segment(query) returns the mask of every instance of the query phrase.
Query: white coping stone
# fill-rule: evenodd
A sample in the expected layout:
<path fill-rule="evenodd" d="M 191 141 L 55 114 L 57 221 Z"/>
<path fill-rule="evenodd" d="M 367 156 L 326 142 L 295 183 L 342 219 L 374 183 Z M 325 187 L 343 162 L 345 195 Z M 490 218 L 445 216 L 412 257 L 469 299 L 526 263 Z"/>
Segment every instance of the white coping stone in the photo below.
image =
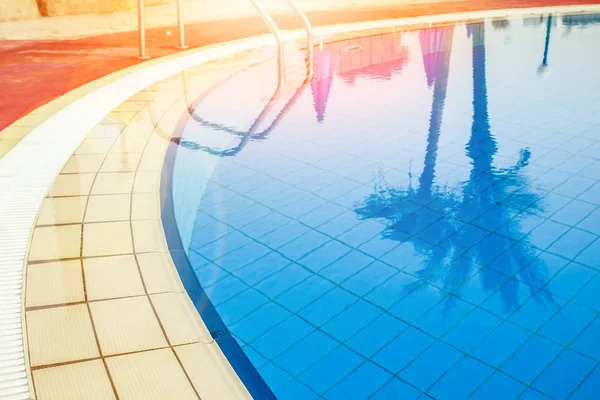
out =
<path fill-rule="evenodd" d="M 6 316 L 10 327 L 23 326 L 24 302 L 22 279 L 15 279 L 11 273 L 17 273 L 23 276 L 30 234 L 43 199 L 65 164 L 92 128 L 100 122 L 108 113 L 125 100 L 152 84 L 193 66 L 239 52 L 273 44 L 273 36 L 263 35 L 246 40 L 215 47 L 187 51 L 181 57 L 153 65 L 124 77 L 92 92 L 54 114 L 24 137 L 18 144 L 0 159 L 0 315 L 0 327 L 4 328 Z M 315 37 L 355 31 L 428 23 L 542 13 L 588 12 L 600 10 L 600 6 L 574 6 L 570 7 L 547 7 L 527 9 L 473 12 L 339 25 L 314 29 Z M 30 399 L 29 381 L 25 377 L 27 368 L 23 344 L 23 330 L 0 329 L 0 394 L 0 399 Z M 303 38 L 303 31 L 285 32 L 284 39 L 289 40 Z"/>

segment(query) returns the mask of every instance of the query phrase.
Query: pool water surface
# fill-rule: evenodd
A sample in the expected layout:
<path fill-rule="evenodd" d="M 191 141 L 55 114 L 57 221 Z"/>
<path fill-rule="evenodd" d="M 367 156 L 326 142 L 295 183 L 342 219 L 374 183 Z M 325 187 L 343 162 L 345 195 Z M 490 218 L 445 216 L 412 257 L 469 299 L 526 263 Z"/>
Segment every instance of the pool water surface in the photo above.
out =
<path fill-rule="evenodd" d="M 258 398 L 299 399 L 595 399 L 600 391 L 600 26 L 600 16 L 543 15 L 400 31 L 319 45 L 315 50 L 315 71 L 311 82 L 302 86 L 303 70 L 292 62 L 285 86 L 269 101 L 276 89 L 275 63 L 258 64 L 234 76 L 194 103 L 192 115 L 182 130 L 172 172 L 173 207 L 181 242 L 197 279 L 219 319 L 220 333 L 207 321 L 213 335 L 231 334 L 243 360 L 232 364 L 249 388 L 257 378 L 267 387 Z"/>

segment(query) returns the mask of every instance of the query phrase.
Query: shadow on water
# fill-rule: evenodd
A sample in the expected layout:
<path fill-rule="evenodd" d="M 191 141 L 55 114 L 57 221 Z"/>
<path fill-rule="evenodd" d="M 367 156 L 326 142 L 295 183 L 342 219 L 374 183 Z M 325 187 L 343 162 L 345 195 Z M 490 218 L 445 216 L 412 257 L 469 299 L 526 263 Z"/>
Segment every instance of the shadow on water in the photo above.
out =
<path fill-rule="evenodd" d="M 453 27 L 436 28 L 420 32 L 420 39 L 428 82 L 433 85 L 433 97 L 424 167 L 417 187 L 389 187 L 382 175 L 375 185 L 374 192 L 354 210 L 363 219 L 385 219 L 389 225 L 382 235 L 388 239 L 408 242 L 425 257 L 415 275 L 428 282 L 434 280 L 448 292 L 460 293 L 460 286 L 477 268 L 485 266 L 498 257 L 501 263 L 494 268 L 508 277 L 517 277 L 518 285 L 504 285 L 499 289 L 503 307 L 509 312 L 519 305 L 519 284 L 532 292 L 546 279 L 547 268 L 525 239 L 515 243 L 510 237 L 517 237 L 521 229 L 519 219 L 514 210 L 522 210 L 533 204 L 539 204 L 539 196 L 532 191 L 523 170 L 528 164 L 531 155 L 529 149 L 522 149 L 517 162 L 509 168 L 495 168 L 494 157 L 498 150 L 498 144 L 490 129 L 486 75 L 485 30 L 483 22 L 466 26 L 472 41 L 473 87 L 473 117 L 470 138 L 465 148 L 471 167 L 469 178 L 458 187 L 439 186 L 435 184 L 435 168 L 449 72 L 449 63 L 452 44 Z M 481 270 L 481 289 L 489 291 L 498 289 L 495 282 L 497 274 L 488 267 Z M 477 219 L 478 228 L 494 233 L 479 242 L 465 223 Z M 426 229 L 428 234 L 442 239 L 437 246 L 430 246 L 416 234 Z M 451 309 L 454 296 L 448 296 L 445 310 Z M 551 296 L 536 299 L 541 302 L 552 302 Z M 508 221 L 499 227 L 497 221 Z"/>

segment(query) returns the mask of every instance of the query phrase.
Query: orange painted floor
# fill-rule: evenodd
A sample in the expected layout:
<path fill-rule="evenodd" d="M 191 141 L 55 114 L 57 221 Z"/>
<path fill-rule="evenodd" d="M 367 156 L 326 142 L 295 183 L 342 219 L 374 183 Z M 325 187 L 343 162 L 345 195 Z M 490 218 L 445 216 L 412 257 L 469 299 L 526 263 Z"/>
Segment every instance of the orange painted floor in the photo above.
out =
<path fill-rule="evenodd" d="M 134 57 L 137 53 L 137 32 L 129 32 L 72 40 L 46 41 L 0 41 L 0 110 L 0 130 L 34 109 L 84 84 L 116 71 L 140 62 Z M 401 5 L 393 8 L 364 10 L 360 12 L 328 12 L 308 13 L 309 17 L 315 26 L 393 18 L 482 10 L 600 3 L 600 0 L 466 0 L 468 1 L 412 5 Z M 259 17 L 242 19 L 190 24 L 186 27 L 187 42 L 193 48 L 241 38 L 268 32 Z M 166 36 L 167 28 L 158 28 L 147 31 L 147 52 L 155 58 L 175 52 L 176 36 Z M 284 17 L 274 17 L 282 29 L 301 28 L 296 18 Z"/>

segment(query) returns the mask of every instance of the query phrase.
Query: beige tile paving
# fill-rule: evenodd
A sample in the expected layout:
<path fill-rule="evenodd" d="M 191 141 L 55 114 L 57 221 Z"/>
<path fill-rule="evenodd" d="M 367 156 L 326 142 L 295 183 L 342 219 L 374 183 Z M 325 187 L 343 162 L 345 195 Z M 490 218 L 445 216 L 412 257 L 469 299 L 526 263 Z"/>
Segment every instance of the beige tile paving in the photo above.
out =
<path fill-rule="evenodd" d="M 26 307 L 36 307 L 52 305 L 58 305 L 85 301 L 85 297 L 82 276 L 82 269 L 80 260 L 45 263 L 29 265 L 27 269 L 26 292 Z"/>
<path fill-rule="evenodd" d="M 17 139 L 0 139 L 0 157 L 2 157 L 17 144 L 19 140 Z"/>
<path fill-rule="evenodd" d="M 88 310 L 86 305 L 74 305 L 61 307 L 28 311 L 26 314 L 30 361 L 32 366 L 47 365 L 92 358 L 99 356 L 98 350 Z"/>
<path fill-rule="evenodd" d="M 70 258 L 78 258 L 80 255 L 82 225 L 66 225 L 64 226 L 42 227 L 35 228 L 30 248 L 29 261 L 56 260 Z"/>
<path fill-rule="evenodd" d="M 147 219 L 156 220 L 160 219 L 160 211 L 159 198 L 154 194 L 145 194 L 134 194 L 132 199 L 131 220 L 138 220 Z"/>
<path fill-rule="evenodd" d="M 131 202 L 131 196 L 128 194 L 119 194 L 114 195 L 90 196 L 85 216 L 85 222 L 99 222 L 122 221 L 129 220 L 130 216 Z"/>
<path fill-rule="evenodd" d="M 169 254 L 163 253 L 146 253 L 144 254 L 137 254 L 137 258 L 148 293 L 179 292 L 183 292 L 184 289 Z"/>
<path fill-rule="evenodd" d="M 76 154 L 105 154 L 110 148 L 113 144 L 115 138 L 87 138 L 83 142 L 75 153 Z"/>
<path fill-rule="evenodd" d="M 199 316 L 187 294 L 188 293 L 164 293 L 150 296 L 153 304 L 161 321 L 170 343 L 174 346 L 184 344 L 197 342 L 212 343 L 212 337 Z"/>
<path fill-rule="evenodd" d="M 17 140 L 21 139 L 31 131 L 31 127 L 13 126 L 9 126 L 1 131 L 0 137 L 2 138 L 1 140 L 11 139 L 12 140 Z"/>
<path fill-rule="evenodd" d="M 82 223 L 87 200 L 87 197 L 83 196 L 78 196 L 76 197 L 46 198 L 42 206 L 37 223 L 39 225 L 71 224 Z"/>
<path fill-rule="evenodd" d="M 104 158 L 104 154 L 88 154 L 84 155 L 73 155 L 69 160 L 61 172 L 65 174 L 70 173 L 93 173 L 97 172 L 100 168 L 102 164 Z"/>
<path fill-rule="evenodd" d="M 182 400 L 198 398 L 171 349 L 156 350 L 128 355 L 107 358 L 108 367 L 120 399 L 125 400 L 152 400 L 173 399 Z"/>
<path fill-rule="evenodd" d="M 141 157 L 141 153 L 129 153 L 125 152 L 127 153 L 109 154 L 107 155 L 105 160 L 100 171 L 103 172 L 134 172 L 137 168 Z"/>
<path fill-rule="evenodd" d="M 134 243 L 136 252 L 142 253 L 147 252 L 167 252 L 168 250 L 165 240 L 163 230 L 159 220 L 137 220 L 139 221 L 132 221 Z"/>
<path fill-rule="evenodd" d="M 90 303 L 91 312 L 102 351 L 104 355 L 110 355 L 166 347 L 167 343 L 147 296 L 131 298 L 102 301 Z"/>
<path fill-rule="evenodd" d="M 83 260 L 87 293 L 89 300 L 109 299 L 122 297 L 139 296 L 146 294 L 144 289 L 135 257 L 131 255 L 125 256 L 104 257 L 96 258 L 89 258 Z"/>
<path fill-rule="evenodd" d="M 96 257 L 100 256 L 128 254 L 133 253 L 130 225 L 129 221 L 121 222 L 109 222 L 103 223 L 85 224 L 83 230 L 84 237 L 83 246 L 83 257 Z"/>
<path fill-rule="evenodd" d="M 159 182 L 160 170 L 155 171 L 140 171 L 136 174 L 134 188 L 134 193 L 158 194 L 159 190 Z"/>
<path fill-rule="evenodd" d="M 131 193 L 135 177 L 134 173 L 104 173 L 98 174 L 93 186 L 91 194 L 95 195 L 104 194 L 120 194 Z"/>
<path fill-rule="evenodd" d="M 241 382 L 236 376 L 232 368 L 225 358 L 217 344 L 214 342 L 210 344 L 204 344 L 200 343 L 175 347 L 176 352 L 191 381 L 202 399 L 218 400 L 223 399 L 251 399 L 251 397 Z"/>
<path fill-rule="evenodd" d="M 90 138 L 114 138 L 118 137 L 122 130 L 123 130 L 124 124 L 107 124 L 105 125 L 98 125 L 93 128 L 90 132 L 87 137 Z"/>
<path fill-rule="evenodd" d="M 104 364 L 101 360 L 93 360 L 89 361 L 76 363 L 33 371 L 33 379 L 35 384 L 38 400 L 108 400 L 116 398 L 109 380 Z"/>
<path fill-rule="evenodd" d="M 88 195 L 95 177 L 95 174 L 61 174 L 56 179 L 48 195 L 54 197 L 59 196 L 77 196 Z"/>

